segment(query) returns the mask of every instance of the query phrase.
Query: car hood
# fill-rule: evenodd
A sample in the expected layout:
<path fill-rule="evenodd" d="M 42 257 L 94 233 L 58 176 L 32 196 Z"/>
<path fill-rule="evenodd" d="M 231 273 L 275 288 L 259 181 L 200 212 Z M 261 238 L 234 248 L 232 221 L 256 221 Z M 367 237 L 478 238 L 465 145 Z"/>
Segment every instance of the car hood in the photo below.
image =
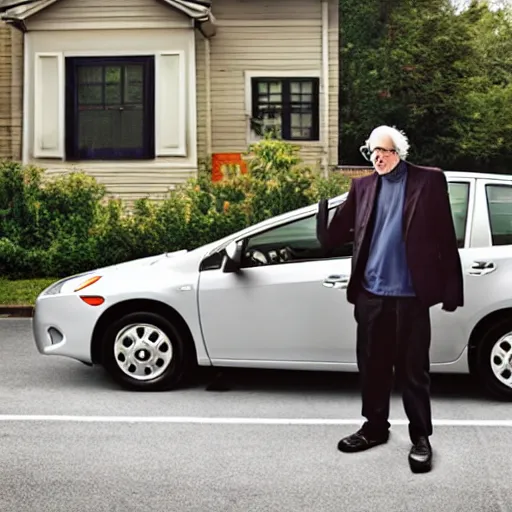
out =
<path fill-rule="evenodd" d="M 162 261 L 167 261 L 172 258 L 178 258 L 188 253 L 188 250 L 178 250 L 180 251 L 169 252 L 161 254 L 120 263 L 113 265 L 96 269 L 83 275 L 93 274 L 100 274 L 105 275 L 112 272 L 120 272 L 130 271 L 154 265 Z"/>
<path fill-rule="evenodd" d="M 134 271 L 148 269 L 152 266 L 162 262 L 174 259 L 178 260 L 188 254 L 188 250 L 180 250 L 178 251 L 170 252 L 120 263 L 109 266 L 100 267 L 78 274 L 66 277 L 54 283 L 41 293 L 44 295 L 52 295 L 60 293 L 72 292 L 75 286 L 80 283 L 85 281 L 89 277 L 99 275 L 103 277 L 114 276 L 118 274 L 128 274 L 133 275 Z"/>

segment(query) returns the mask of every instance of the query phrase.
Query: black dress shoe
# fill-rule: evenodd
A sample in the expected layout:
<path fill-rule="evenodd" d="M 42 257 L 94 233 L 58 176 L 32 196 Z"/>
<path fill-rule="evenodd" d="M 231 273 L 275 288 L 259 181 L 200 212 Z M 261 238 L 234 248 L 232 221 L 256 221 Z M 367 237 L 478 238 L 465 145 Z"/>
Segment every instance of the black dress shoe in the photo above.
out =
<path fill-rule="evenodd" d="M 422 473 L 430 471 L 432 466 L 432 449 L 429 441 L 427 437 L 420 437 L 414 444 L 411 449 L 409 455 L 409 462 L 412 472 L 417 473 Z"/>
<path fill-rule="evenodd" d="M 389 438 L 389 433 L 378 437 L 371 437 L 363 431 L 362 428 L 355 433 L 340 440 L 338 444 L 338 450 L 348 453 L 353 452 L 358 452 L 366 450 L 375 446 L 383 444 L 387 442 Z"/>

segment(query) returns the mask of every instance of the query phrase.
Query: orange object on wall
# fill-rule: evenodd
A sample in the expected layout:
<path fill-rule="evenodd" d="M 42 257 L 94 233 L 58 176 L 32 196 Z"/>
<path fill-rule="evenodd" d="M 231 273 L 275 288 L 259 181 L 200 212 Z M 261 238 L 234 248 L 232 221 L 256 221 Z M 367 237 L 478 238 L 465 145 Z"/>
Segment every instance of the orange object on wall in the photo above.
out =
<path fill-rule="evenodd" d="M 221 181 L 223 177 L 223 168 L 226 166 L 235 166 L 239 167 L 242 173 L 247 173 L 247 167 L 246 163 L 243 159 L 241 153 L 214 153 L 212 156 L 212 181 Z"/>

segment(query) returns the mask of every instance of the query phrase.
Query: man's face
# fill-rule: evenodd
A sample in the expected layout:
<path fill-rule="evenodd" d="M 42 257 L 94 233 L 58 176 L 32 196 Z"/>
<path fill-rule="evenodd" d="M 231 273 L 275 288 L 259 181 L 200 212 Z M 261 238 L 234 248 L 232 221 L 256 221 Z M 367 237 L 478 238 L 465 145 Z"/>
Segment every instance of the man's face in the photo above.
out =
<path fill-rule="evenodd" d="M 374 167 L 378 174 L 386 174 L 393 170 L 399 162 L 400 158 L 396 152 L 391 138 L 385 136 L 376 138 L 370 142 L 371 158 Z"/>

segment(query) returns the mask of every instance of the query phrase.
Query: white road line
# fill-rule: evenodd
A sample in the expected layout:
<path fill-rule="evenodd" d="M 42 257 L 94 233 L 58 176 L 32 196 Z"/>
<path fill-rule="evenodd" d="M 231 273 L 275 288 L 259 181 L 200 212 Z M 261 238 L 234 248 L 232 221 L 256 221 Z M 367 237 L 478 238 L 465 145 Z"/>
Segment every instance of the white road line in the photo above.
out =
<path fill-rule="evenodd" d="M 0 422 L 64 422 L 87 423 L 153 423 L 176 424 L 202 424 L 206 425 L 217 424 L 248 425 L 347 425 L 357 426 L 362 424 L 362 419 L 333 419 L 311 418 L 262 418 L 240 417 L 183 417 L 161 416 L 93 416 L 59 415 L 0 415 Z M 433 419 L 434 426 L 488 427 L 512 427 L 512 420 L 479 420 Z M 404 426 L 408 425 L 408 420 L 390 420 L 391 425 Z"/>

